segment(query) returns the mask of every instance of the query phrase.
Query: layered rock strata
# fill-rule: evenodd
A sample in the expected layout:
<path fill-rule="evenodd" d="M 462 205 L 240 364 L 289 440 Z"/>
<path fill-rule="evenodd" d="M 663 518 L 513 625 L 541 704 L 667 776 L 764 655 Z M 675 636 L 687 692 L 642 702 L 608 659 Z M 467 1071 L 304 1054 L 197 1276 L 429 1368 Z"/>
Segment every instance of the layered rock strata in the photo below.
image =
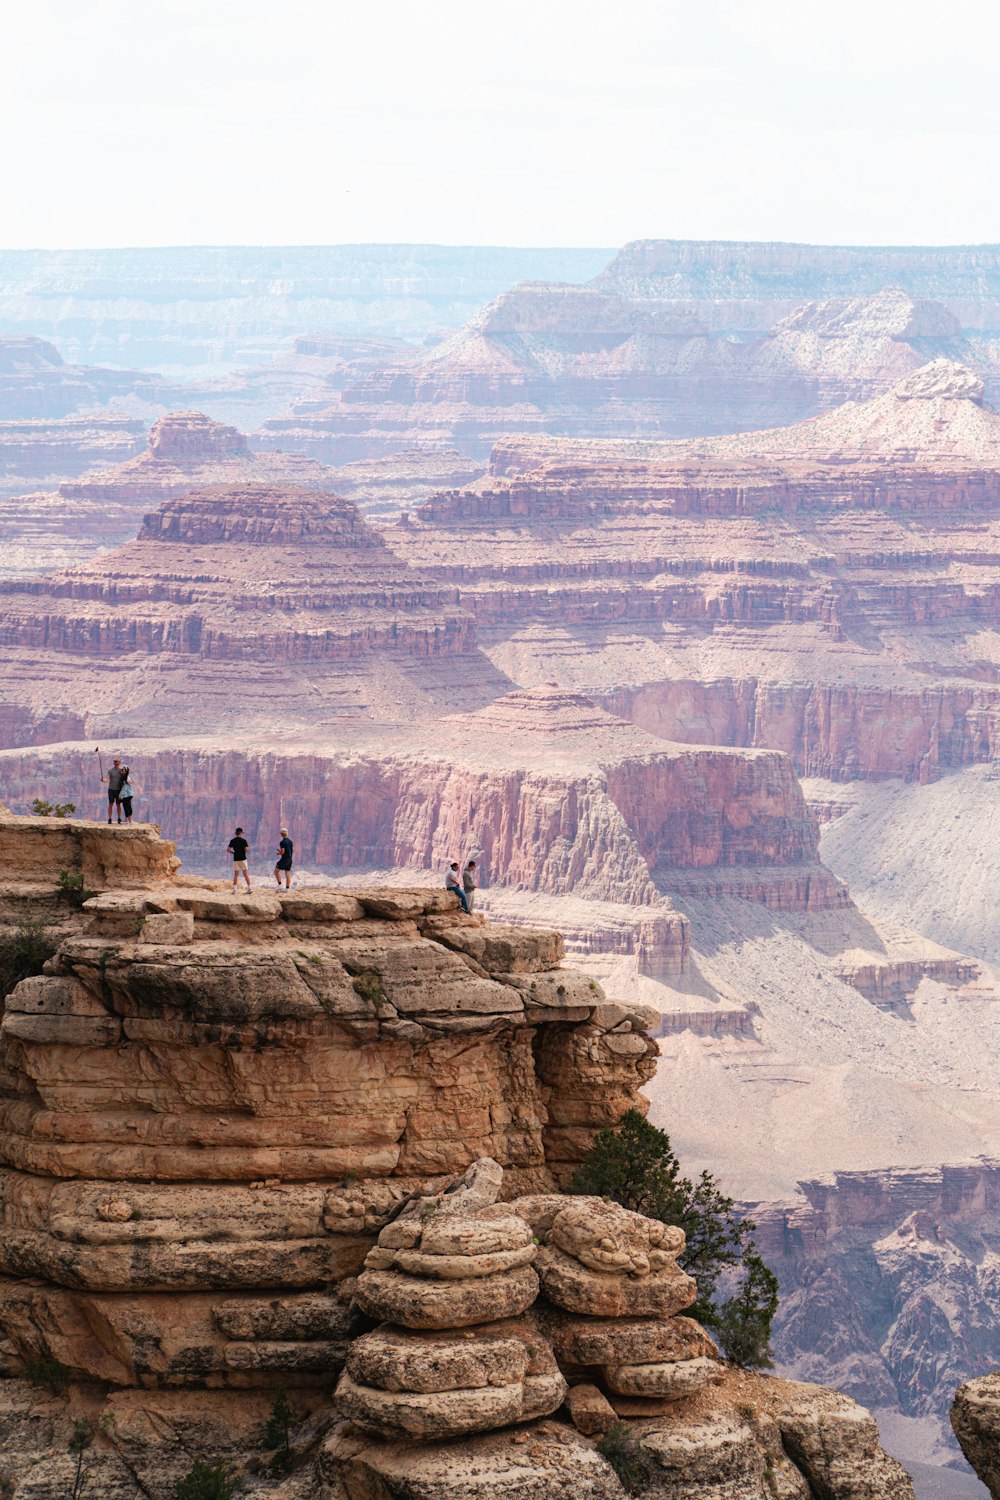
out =
<path fill-rule="evenodd" d="M 35 882 L 3 890 L 3 925 L 34 908 L 55 870 L 79 870 L 101 888 L 71 920 L 53 958 L 6 993 L 0 1033 L 0 1432 L 0 1474 L 15 1500 L 59 1492 L 73 1481 L 72 1422 L 84 1423 L 88 1481 L 115 1500 L 136 1488 L 164 1500 L 196 1456 L 231 1469 L 243 1495 L 405 1497 L 481 1495 L 515 1474 L 524 1496 L 551 1496 L 553 1481 L 603 1500 L 620 1500 L 621 1484 L 591 1443 L 560 1414 L 569 1382 L 590 1387 L 614 1413 L 645 1416 L 654 1495 L 671 1494 L 679 1441 L 697 1458 L 698 1495 L 724 1497 L 728 1480 L 710 1456 L 717 1427 L 733 1431 L 747 1473 L 763 1479 L 774 1458 L 806 1495 L 908 1498 L 913 1492 L 844 1402 L 832 1418 L 849 1465 L 829 1478 L 830 1432 L 814 1452 L 793 1434 L 830 1428 L 828 1395 L 777 1384 L 768 1399 L 783 1412 L 764 1432 L 735 1416 L 732 1391 L 704 1432 L 687 1403 L 729 1379 L 699 1328 L 680 1316 L 695 1287 L 677 1265 L 683 1234 L 601 1200 L 563 1197 L 553 1190 L 598 1128 L 637 1104 L 654 1055 L 641 1014 L 610 1005 L 595 985 L 574 985 L 557 934 L 505 929 L 459 913 L 447 892 L 316 888 L 245 896 L 177 874 L 172 848 L 149 830 L 7 816 L 1 825 Z M 265 1455 L 262 1422 L 277 1386 L 289 1390 L 295 1407 L 281 1479 Z M 538 1047 L 546 1030 L 571 1048 L 557 1082 L 550 1069 L 559 1047 Z M 550 1104 L 575 1107 L 574 1130 L 550 1129 Z M 562 976 L 571 995 L 537 997 L 535 985 Z M 358 1313 L 382 1320 L 359 1337 Z M 333 1407 L 324 1394 L 342 1369 Z"/>
<path fill-rule="evenodd" d="M 159 419 L 150 429 L 148 449 L 139 453 L 134 438 L 120 463 L 96 468 L 83 463 L 51 493 L 22 495 L 0 504 L 0 524 L 18 548 L 6 561 L 6 576 L 35 576 L 48 568 L 77 564 L 132 537 L 147 508 L 209 486 L 284 485 L 293 490 L 333 488 L 332 471 L 310 459 L 278 453 L 251 455 L 245 436 L 232 427 L 212 420 L 200 412 L 176 412 Z M 31 461 L 30 446 L 22 462 Z M 75 478 L 81 467 L 90 471 Z"/>
<path fill-rule="evenodd" d="M 590 693 L 613 711 L 668 739 L 727 745 L 764 745 L 789 752 L 801 773 L 837 779 L 896 776 L 921 779 L 995 755 L 997 694 L 988 642 L 996 627 L 995 528 L 1000 499 L 994 472 L 1000 449 L 1000 417 L 984 404 L 981 381 L 953 362 L 931 363 L 881 397 L 794 427 L 743 437 L 661 445 L 526 439 L 497 447 L 488 479 L 469 490 L 434 496 L 386 540 L 459 586 L 491 660 L 525 687 L 552 681 Z"/>
<path fill-rule="evenodd" d="M 255 439 L 337 462 L 392 452 L 418 441 L 438 447 L 454 444 L 464 453 L 485 459 L 492 445 L 513 433 L 549 433 L 567 437 L 656 438 L 745 431 L 802 420 L 844 402 L 878 397 L 934 356 L 968 362 L 999 391 L 1000 347 L 994 335 L 967 337 L 956 314 L 940 302 L 915 298 L 889 281 L 870 295 L 814 301 L 786 300 L 755 332 L 726 328 L 727 311 L 698 300 L 644 294 L 633 285 L 617 284 L 613 268 L 588 286 L 541 284 L 514 287 L 423 358 L 398 358 L 350 383 L 325 407 L 313 400 L 293 404 L 291 416 L 270 418 Z"/>

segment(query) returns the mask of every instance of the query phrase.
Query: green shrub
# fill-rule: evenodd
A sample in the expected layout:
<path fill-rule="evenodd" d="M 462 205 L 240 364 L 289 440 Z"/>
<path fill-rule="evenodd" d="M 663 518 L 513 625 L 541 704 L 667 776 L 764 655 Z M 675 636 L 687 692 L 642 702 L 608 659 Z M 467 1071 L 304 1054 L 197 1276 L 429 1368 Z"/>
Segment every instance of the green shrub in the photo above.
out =
<path fill-rule="evenodd" d="M 619 1422 L 611 1425 L 605 1434 L 596 1445 L 596 1449 L 612 1467 L 627 1493 L 635 1494 L 651 1482 L 657 1471 L 656 1461 L 642 1446 L 634 1432 L 626 1423 Z"/>
<path fill-rule="evenodd" d="M 754 1248 L 752 1241 L 744 1248 L 742 1281 L 735 1295 L 719 1303 L 714 1313 L 713 1327 L 728 1358 L 736 1364 L 749 1368 L 769 1368 L 773 1363 L 770 1342 L 771 1325 L 778 1306 L 779 1292 L 777 1279 Z"/>
<path fill-rule="evenodd" d="M 287 1394 L 284 1389 L 278 1389 L 265 1430 L 265 1447 L 274 1453 L 273 1463 L 276 1472 L 287 1472 L 291 1466 L 290 1429 L 296 1417 L 288 1401 Z"/>
<path fill-rule="evenodd" d="M 733 1200 L 722 1193 L 711 1174 L 705 1171 L 694 1181 L 684 1176 L 667 1134 L 650 1124 L 637 1110 L 629 1110 L 615 1129 L 607 1128 L 597 1133 L 591 1150 L 574 1174 L 568 1191 L 608 1198 L 628 1209 L 683 1229 L 687 1243 L 677 1262 L 696 1282 L 698 1294 L 690 1313 L 718 1332 L 727 1356 L 735 1362 L 752 1367 L 770 1365 L 769 1337 L 778 1298 L 777 1281 L 757 1252 L 753 1239 L 754 1222 L 738 1217 Z M 720 1302 L 718 1296 L 720 1277 L 732 1275 L 742 1268 L 743 1282 L 738 1294 Z"/>
<path fill-rule="evenodd" d="M 58 1395 L 64 1392 L 69 1382 L 71 1372 L 61 1362 L 47 1355 L 43 1355 L 24 1360 L 24 1379 L 30 1384 L 38 1388 L 46 1390 L 51 1394 Z"/>
<path fill-rule="evenodd" d="M 43 923 L 35 920 L 22 922 L 16 928 L 0 930 L 0 999 L 5 998 L 22 979 L 42 973 L 44 963 L 54 955 L 56 947 Z"/>
<path fill-rule="evenodd" d="M 76 805 L 70 802 L 66 803 L 53 803 L 44 799 L 34 798 L 32 805 L 32 811 L 34 815 L 44 817 L 66 818 L 76 812 Z"/>
<path fill-rule="evenodd" d="M 86 901 L 96 893 L 85 888 L 83 875 L 63 869 L 59 873 L 57 884 L 57 894 L 70 905 L 76 908 L 81 908 Z"/>
<path fill-rule="evenodd" d="M 221 1462 L 211 1467 L 199 1458 L 194 1464 L 186 1476 L 178 1482 L 175 1488 L 175 1500 L 231 1500 L 232 1493 L 231 1486 L 224 1467 Z"/>

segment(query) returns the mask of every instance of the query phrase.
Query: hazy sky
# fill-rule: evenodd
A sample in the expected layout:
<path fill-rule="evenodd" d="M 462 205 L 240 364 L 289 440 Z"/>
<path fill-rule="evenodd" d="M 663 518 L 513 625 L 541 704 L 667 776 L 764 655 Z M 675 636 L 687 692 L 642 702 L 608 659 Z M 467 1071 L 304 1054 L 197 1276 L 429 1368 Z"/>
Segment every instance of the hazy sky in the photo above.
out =
<path fill-rule="evenodd" d="M 381 241 L 612 246 L 637 237 L 722 237 L 853 243 L 944 243 L 1000 241 L 1000 32 L 996 4 L 871 0 L 684 0 L 508 0 L 492 5 L 451 0 L 129 0 L 8 0 L 2 39 L 0 246 L 20 246 Z"/>

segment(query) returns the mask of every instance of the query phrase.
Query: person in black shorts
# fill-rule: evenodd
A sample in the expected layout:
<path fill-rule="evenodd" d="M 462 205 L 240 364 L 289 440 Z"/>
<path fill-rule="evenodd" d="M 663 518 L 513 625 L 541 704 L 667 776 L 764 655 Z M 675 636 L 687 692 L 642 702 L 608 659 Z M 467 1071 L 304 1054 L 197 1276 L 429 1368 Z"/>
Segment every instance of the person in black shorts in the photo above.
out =
<path fill-rule="evenodd" d="M 244 836 L 243 827 L 237 827 L 233 838 L 229 841 L 228 850 L 232 853 L 233 863 L 233 871 L 232 890 L 236 890 L 239 874 L 242 873 L 248 890 L 252 889 L 248 872 L 247 855 L 249 847 L 248 841 Z"/>
<path fill-rule="evenodd" d="M 107 797 L 108 803 L 108 812 L 107 823 L 111 825 L 113 811 L 117 809 L 117 820 L 120 825 L 122 821 L 121 792 L 123 785 L 127 783 L 128 771 L 122 765 L 120 757 L 114 757 L 113 764 L 106 777 L 101 777 L 102 781 L 106 781 L 108 789 Z"/>
<path fill-rule="evenodd" d="M 287 828 L 282 828 L 280 832 L 281 836 L 278 851 L 278 857 L 274 872 L 278 887 L 281 887 L 281 876 L 284 872 L 286 890 L 290 888 L 293 857 L 293 842 L 289 837 Z"/>

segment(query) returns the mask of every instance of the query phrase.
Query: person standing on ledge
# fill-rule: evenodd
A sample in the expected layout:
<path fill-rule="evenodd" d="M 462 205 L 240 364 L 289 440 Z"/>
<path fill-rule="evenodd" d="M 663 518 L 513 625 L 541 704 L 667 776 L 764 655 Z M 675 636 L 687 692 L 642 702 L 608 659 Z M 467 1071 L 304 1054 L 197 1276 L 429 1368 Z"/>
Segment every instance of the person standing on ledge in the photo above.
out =
<path fill-rule="evenodd" d="M 124 811 L 126 824 L 132 823 L 132 802 L 135 790 L 130 781 L 130 767 L 123 767 L 124 778 L 120 791 L 120 804 Z"/>
<path fill-rule="evenodd" d="M 127 782 L 128 772 L 122 766 L 120 757 L 115 756 L 113 760 L 113 765 L 106 777 L 102 776 L 101 781 L 107 783 L 108 816 L 107 823 L 111 824 L 113 820 L 112 816 L 113 810 L 117 808 L 117 820 L 120 825 L 122 821 L 121 796 L 122 785 Z"/>
<path fill-rule="evenodd" d="M 446 890 L 453 892 L 459 899 L 464 912 L 469 913 L 469 906 L 460 876 L 458 862 L 453 862 L 449 867 L 446 874 L 445 883 Z"/>
<path fill-rule="evenodd" d="M 237 827 L 233 838 L 229 841 L 228 850 L 232 852 L 233 864 L 233 873 L 232 888 L 235 893 L 237 887 L 238 877 L 241 871 L 248 891 L 252 890 L 248 872 L 247 855 L 249 847 L 248 841 L 244 836 L 243 827 Z"/>
<path fill-rule="evenodd" d="M 474 910 L 475 893 L 477 886 L 477 868 L 475 860 L 469 860 L 462 874 L 462 883 L 466 901 L 467 909 L 470 913 Z"/>
<path fill-rule="evenodd" d="M 293 841 L 289 838 L 288 828 L 281 828 L 280 832 L 281 836 L 278 849 L 278 857 L 274 872 L 278 887 L 281 887 L 281 874 L 284 873 L 286 890 L 290 888 L 293 857 Z"/>

